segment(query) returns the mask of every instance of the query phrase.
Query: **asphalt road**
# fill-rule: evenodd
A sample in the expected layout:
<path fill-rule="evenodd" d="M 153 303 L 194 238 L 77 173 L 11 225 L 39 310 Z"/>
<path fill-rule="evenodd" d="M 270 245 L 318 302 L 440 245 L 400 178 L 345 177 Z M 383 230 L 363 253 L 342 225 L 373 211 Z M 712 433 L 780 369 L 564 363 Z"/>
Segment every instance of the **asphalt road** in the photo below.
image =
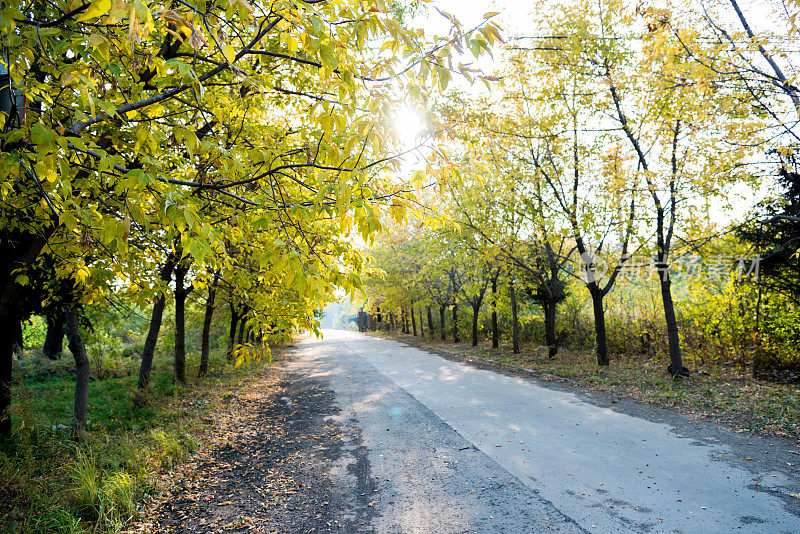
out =
<path fill-rule="evenodd" d="M 343 506 L 360 530 L 376 532 L 569 532 L 800 533 L 800 477 L 794 461 L 800 464 L 800 455 L 788 451 L 789 442 L 727 431 L 712 423 L 652 412 L 648 406 L 609 408 L 595 398 L 545 387 L 532 381 L 458 363 L 398 343 L 350 332 L 325 330 L 323 339 L 301 341 L 287 370 L 332 390 L 339 412 L 332 416 L 342 429 L 342 454 L 328 466 Z"/>

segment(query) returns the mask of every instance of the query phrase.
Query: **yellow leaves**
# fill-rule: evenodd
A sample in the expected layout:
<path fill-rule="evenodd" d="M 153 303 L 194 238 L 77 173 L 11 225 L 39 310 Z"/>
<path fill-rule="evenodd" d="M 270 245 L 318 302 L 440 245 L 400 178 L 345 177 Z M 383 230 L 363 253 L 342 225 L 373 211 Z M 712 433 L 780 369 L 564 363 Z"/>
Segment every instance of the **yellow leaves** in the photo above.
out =
<path fill-rule="evenodd" d="M 421 170 L 414 170 L 411 175 L 411 182 L 413 187 L 418 190 L 423 188 L 425 182 L 426 176 L 426 172 Z"/>
<path fill-rule="evenodd" d="M 272 356 L 270 347 L 265 344 L 261 344 L 257 347 L 255 347 L 250 343 L 245 343 L 236 347 L 233 352 L 234 358 L 234 367 L 237 368 L 246 362 L 260 361 L 264 360 L 268 363 L 272 363 Z"/>
<path fill-rule="evenodd" d="M 40 180 L 49 183 L 55 183 L 58 177 L 56 172 L 57 168 L 55 155 L 49 154 L 39 158 L 39 159 L 35 164 L 35 170 Z"/>
<path fill-rule="evenodd" d="M 129 28 L 128 39 L 132 45 L 136 43 L 140 38 L 140 31 L 141 29 L 139 19 L 135 7 L 131 7 L 129 18 Z"/>
<path fill-rule="evenodd" d="M 223 54 L 225 58 L 228 62 L 232 64 L 235 60 L 236 52 L 233 46 L 229 44 L 223 44 L 222 47 Z"/>
<path fill-rule="evenodd" d="M 339 224 L 340 232 L 344 235 L 349 236 L 352 223 L 352 219 L 348 216 L 347 216 L 345 212 L 340 212 L 339 217 Z"/>
<path fill-rule="evenodd" d="M 109 11 L 111 7 L 111 0 L 93 0 L 88 8 L 76 18 L 80 22 L 84 22 L 101 17 Z"/>
<path fill-rule="evenodd" d="M 88 38 L 87 43 L 90 47 L 95 48 L 107 42 L 107 41 L 104 35 L 98 32 L 99 33 L 94 33 Z"/>
<path fill-rule="evenodd" d="M 90 271 L 88 267 L 84 265 L 81 261 L 77 266 L 73 273 L 73 277 L 77 283 L 85 283 L 90 275 Z"/>
<path fill-rule="evenodd" d="M 291 54 L 295 54 L 298 50 L 299 44 L 297 39 L 293 36 L 288 33 L 282 33 L 280 39 L 286 46 L 288 50 Z"/>
<path fill-rule="evenodd" d="M 407 212 L 407 208 L 401 200 L 397 200 L 388 207 L 390 216 L 399 224 L 403 224 L 408 221 Z"/>
<path fill-rule="evenodd" d="M 326 136 L 330 137 L 333 131 L 334 119 L 330 115 L 326 115 L 321 118 L 321 125 L 324 132 Z"/>
<path fill-rule="evenodd" d="M 335 53 L 330 45 L 326 43 L 320 45 L 319 52 L 321 60 L 323 65 L 331 70 L 337 68 L 338 64 L 338 59 Z"/>
<path fill-rule="evenodd" d="M 199 148 L 199 142 L 195 132 L 189 129 L 178 126 L 173 129 L 173 133 L 177 139 L 183 140 L 183 146 L 185 146 L 190 155 L 194 155 Z"/>
<path fill-rule="evenodd" d="M 290 288 L 295 289 L 299 294 L 304 294 L 308 285 L 308 281 L 305 274 L 302 269 L 298 269 L 295 273 L 290 284 Z"/>
<path fill-rule="evenodd" d="M 439 88 L 442 92 L 446 89 L 449 82 L 451 78 L 451 74 L 448 69 L 440 65 L 436 65 L 435 69 L 437 76 Z"/>
<path fill-rule="evenodd" d="M 124 17 L 129 16 L 129 3 L 125 0 L 112 0 L 111 8 L 109 10 L 108 15 L 108 19 L 107 23 L 110 24 L 116 23 L 124 19 Z"/>
<path fill-rule="evenodd" d="M 490 45 L 496 42 L 504 42 L 500 33 L 500 28 L 496 25 L 491 23 L 484 26 L 481 30 L 482 35 L 484 36 Z"/>

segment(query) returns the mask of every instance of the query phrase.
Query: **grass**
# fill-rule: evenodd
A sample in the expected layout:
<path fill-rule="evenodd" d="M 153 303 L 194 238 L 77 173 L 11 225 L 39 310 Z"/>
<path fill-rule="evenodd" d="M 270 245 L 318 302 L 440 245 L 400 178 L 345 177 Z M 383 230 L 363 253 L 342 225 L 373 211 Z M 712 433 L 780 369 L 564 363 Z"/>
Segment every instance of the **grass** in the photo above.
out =
<path fill-rule="evenodd" d="M 451 353 L 461 357 L 477 357 L 525 368 L 544 381 L 562 381 L 573 385 L 674 409 L 701 417 L 715 417 L 738 430 L 757 431 L 800 439 L 800 386 L 796 384 L 781 384 L 753 378 L 750 371 L 737 366 L 712 363 L 686 362 L 695 371 L 688 379 L 672 380 L 666 372 L 667 361 L 644 355 L 613 356 L 609 367 L 597 367 L 591 351 L 560 348 L 556 359 L 548 360 L 545 347 L 524 345 L 520 354 L 513 354 L 509 346 L 503 345 L 498 349 L 492 349 L 490 343 L 484 342 L 473 348 L 469 342 L 456 344 L 429 338 L 414 338 L 408 335 L 393 333 L 390 337 L 403 341 L 408 340 L 420 346 Z"/>
<path fill-rule="evenodd" d="M 234 369 L 218 351 L 212 357 L 208 378 L 190 378 L 186 387 L 173 382 L 169 354 L 157 355 L 148 396 L 134 398 L 138 360 L 127 358 L 104 362 L 104 369 L 113 368 L 114 373 L 92 373 L 107 378 L 91 380 L 90 386 L 88 430 L 76 438 L 71 431 L 72 413 L 74 398 L 74 369 L 68 352 L 57 362 L 49 362 L 36 352 L 25 353 L 14 373 L 25 377 L 16 384 L 12 411 L 14 430 L 12 439 L 0 444 L 0 533 L 52 533 L 119 532 L 137 516 L 144 497 L 158 491 L 159 473 L 184 461 L 205 439 L 209 414 L 224 411 L 223 399 L 233 393 L 252 370 L 248 364 Z M 187 370 L 196 374 L 197 360 L 187 357 Z"/>

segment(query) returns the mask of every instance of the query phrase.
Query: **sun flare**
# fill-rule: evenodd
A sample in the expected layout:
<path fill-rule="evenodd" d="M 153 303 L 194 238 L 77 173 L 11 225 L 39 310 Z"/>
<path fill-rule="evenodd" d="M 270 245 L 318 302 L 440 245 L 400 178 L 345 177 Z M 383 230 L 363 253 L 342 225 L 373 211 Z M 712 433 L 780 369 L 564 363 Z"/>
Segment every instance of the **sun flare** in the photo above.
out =
<path fill-rule="evenodd" d="M 408 106 L 404 106 L 393 112 L 393 128 L 400 148 L 405 150 L 416 146 L 420 141 L 421 136 L 425 128 L 425 126 L 419 111 L 416 107 Z"/>

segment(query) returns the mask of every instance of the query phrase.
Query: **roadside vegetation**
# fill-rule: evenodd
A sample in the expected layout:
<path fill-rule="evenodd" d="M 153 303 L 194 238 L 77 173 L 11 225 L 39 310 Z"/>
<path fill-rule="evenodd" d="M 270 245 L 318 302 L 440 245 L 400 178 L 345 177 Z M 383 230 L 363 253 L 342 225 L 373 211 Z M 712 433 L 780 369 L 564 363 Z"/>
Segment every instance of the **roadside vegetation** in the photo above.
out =
<path fill-rule="evenodd" d="M 52 361 L 42 356 L 40 345 L 44 330 L 35 324 L 26 329 L 27 347 L 16 362 L 16 390 L 11 412 L 17 422 L 13 437 L 0 445 L 0 532 L 117 532 L 149 512 L 147 503 L 169 487 L 165 473 L 184 462 L 196 449 L 207 444 L 216 418 L 225 417 L 226 402 L 249 378 L 258 376 L 258 370 L 266 361 L 233 367 L 225 356 L 225 346 L 215 343 L 212 347 L 208 377 L 196 378 L 200 354 L 193 350 L 186 364 L 191 374 L 186 384 L 175 384 L 172 364 L 168 357 L 171 339 L 165 339 L 159 346 L 147 397 L 137 396 L 138 349 L 142 346 L 136 331 L 137 320 L 118 318 L 110 323 L 95 323 L 116 339 L 126 338 L 130 341 L 113 346 L 93 343 L 88 346 L 92 361 L 92 380 L 89 394 L 90 416 L 84 429 L 77 435 L 73 434 L 74 361 L 66 355 Z M 214 325 L 214 339 L 224 339 L 225 324 Z M 200 345 L 200 336 L 192 335 L 189 339 L 190 346 Z"/>

